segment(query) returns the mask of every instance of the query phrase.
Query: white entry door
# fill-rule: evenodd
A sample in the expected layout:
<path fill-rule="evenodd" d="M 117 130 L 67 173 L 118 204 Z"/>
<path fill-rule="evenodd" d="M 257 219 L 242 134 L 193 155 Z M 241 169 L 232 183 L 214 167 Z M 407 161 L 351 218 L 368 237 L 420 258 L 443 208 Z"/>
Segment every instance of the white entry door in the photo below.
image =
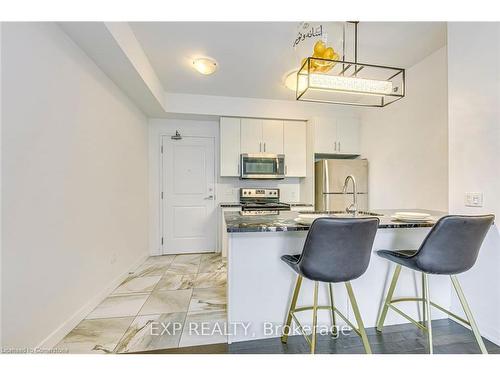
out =
<path fill-rule="evenodd" d="M 215 201 L 214 139 L 203 137 L 184 137 L 180 140 L 173 140 L 168 136 L 162 136 L 163 152 L 163 233 L 163 254 L 173 254 L 199 252 L 212 252 L 216 250 L 216 227 L 217 223 Z"/>

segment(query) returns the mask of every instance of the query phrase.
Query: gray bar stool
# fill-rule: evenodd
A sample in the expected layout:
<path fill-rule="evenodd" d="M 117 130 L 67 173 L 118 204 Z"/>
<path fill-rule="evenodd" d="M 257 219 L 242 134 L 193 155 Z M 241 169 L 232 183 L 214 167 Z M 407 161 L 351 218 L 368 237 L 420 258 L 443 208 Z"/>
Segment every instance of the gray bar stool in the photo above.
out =
<path fill-rule="evenodd" d="M 487 355 L 487 351 L 464 294 L 457 279 L 456 275 L 470 269 L 474 264 L 483 241 L 494 220 L 494 215 L 466 216 L 450 215 L 442 218 L 437 222 L 427 236 L 418 250 L 393 251 L 383 250 L 376 251 L 378 255 L 397 264 L 394 273 L 377 326 L 377 331 L 381 332 L 389 308 L 398 313 L 423 330 L 427 331 L 429 343 L 429 352 L 433 354 L 431 315 L 431 306 L 440 309 L 461 322 L 470 326 L 482 353 Z M 466 316 L 467 320 L 456 315 L 431 301 L 429 291 L 428 274 L 449 275 Z M 422 298 L 404 298 L 392 299 L 402 266 L 422 273 Z M 422 324 L 413 319 L 392 304 L 409 301 L 422 301 Z"/>
<path fill-rule="evenodd" d="M 281 341 L 286 344 L 290 329 L 290 325 L 293 319 L 310 345 L 313 355 L 316 347 L 317 312 L 320 308 L 330 310 L 333 328 L 335 324 L 335 312 L 361 337 L 366 353 L 372 353 L 350 281 L 359 277 L 366 271 L 370 258 L 375 235 L 379 224 L 379 218 L 319 218 L 312 223 L 301 254 L 293 255 L 285 255 L 280 258 L 298 274 L 286 320 Z M 333 296 L 332 283 L 344 282 L 351 303 L 358 327 L 354 326 L 335 306 Z M 313 306 L 296 307 L 300 289 L 303 278 L 314 281 Z M 295 313 L 308 310 L 313 310 L 312 338 L 307 336 Z M 330 306 L 318 306 L 318 282 L 324 282 L 328 283 Z"/>

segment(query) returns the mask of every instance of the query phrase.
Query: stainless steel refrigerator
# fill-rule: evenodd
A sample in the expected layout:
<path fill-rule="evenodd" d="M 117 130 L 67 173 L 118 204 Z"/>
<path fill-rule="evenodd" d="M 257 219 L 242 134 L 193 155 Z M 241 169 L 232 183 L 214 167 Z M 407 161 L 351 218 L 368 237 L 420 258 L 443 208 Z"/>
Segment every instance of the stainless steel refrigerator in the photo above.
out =
<path fill-rule="evenodd" d="M 345 211 L 348 206 L 353 202 L 353 189 L 352 182 L 349 182 L 347 193 L 343 194 L 343 188 L 346 177 L 352 174 L 356 181 L 358 196 L 358 210 L 368 210 L 368 161 L 365 159 L 330 159 L 315 161 L 315 211 Z"/>

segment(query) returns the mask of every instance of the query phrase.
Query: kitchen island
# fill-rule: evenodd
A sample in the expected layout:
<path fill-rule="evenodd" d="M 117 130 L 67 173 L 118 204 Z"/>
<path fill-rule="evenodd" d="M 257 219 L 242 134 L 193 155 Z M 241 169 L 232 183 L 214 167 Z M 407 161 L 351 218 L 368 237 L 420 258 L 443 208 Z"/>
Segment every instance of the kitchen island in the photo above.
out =
<path fill-rule="evenodd" d="M 294 285 L 296 274 L 279 258 L 285 254 L 300 254 L 310 226 L 296 222 L 299 212 L 284 211 L 277 215 L 243 216 L 238 212 L 228 212 L 224 215 L 228 238 L 228 321 L 230 327 L 240 327 L 231 331 L 227 341 L 233 342 L 280 336 L 283 323 L 286 315 Z M 369 266 L 365 274 L 351 283 L 354 289 L 359 307 L 366 327 L 375 327 L 394 266 L 394 265 L 373 253 Z M 432 214 L 432 221 L 424 223 L 406 223 L 394 220 L 390 217 L 396 212 L 404 210 L 372 210 L 380 220 L 379 229 L 375 238 L 373 251 L 381 249 L 417 249 L 436 221 L 447 213 L 436 211 L 412 210 Z M 421 281 L 420 274 L 403 268 L 394 296 L 394 298 L 421 295 Z M 451 303 L 451 286 L 448 277 L 432 275 L 430 279 L 431 299 L 445 308 L 449 308 Z M 349 319 L 353 318 L 344 284 L 334 284 L 334 303 Z M 297 306 L 312 304 L 313 282 L 304 279 Z M 417 320 L 421 320 L 421 309 L 415 301 L 401 304 L 400 308 Z M 385 325 L 408 323 L 402 317 L 395 313 L 389 312 Z M 318 314 L 318 325 L 330 325 L 330 316 L 328 311 L 324 310 Z M 326 284 L 320 284 L 319 304 L 328 304 Z M 308 326 L 311 322 L 311 311 L 298 313 L 302 323 Z M 448 316 L 433 308 L 432 319 L 438 319 Z M 337 316 L 337 325 L 343 326 L 343 322 Z"/>

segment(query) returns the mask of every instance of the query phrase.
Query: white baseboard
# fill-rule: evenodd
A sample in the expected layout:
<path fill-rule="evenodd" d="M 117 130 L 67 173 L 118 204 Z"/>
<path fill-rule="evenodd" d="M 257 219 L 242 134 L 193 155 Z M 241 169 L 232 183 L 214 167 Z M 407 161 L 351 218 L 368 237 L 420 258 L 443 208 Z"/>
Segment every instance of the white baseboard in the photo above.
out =
<path fill-rule="evenodd" d="M 37 347 L 47 349 L 52 348 L 57 344 L 72 330 L 92 311 L 115 289 L 129 276 L 129 272 L 133 271 L 139 266 L 148 258 L 148 254 L 141 255 L 127 270 L 108 284 L 105 288 L 92 298 L 83 306 L 44 339 L 40 343 Z"/>

